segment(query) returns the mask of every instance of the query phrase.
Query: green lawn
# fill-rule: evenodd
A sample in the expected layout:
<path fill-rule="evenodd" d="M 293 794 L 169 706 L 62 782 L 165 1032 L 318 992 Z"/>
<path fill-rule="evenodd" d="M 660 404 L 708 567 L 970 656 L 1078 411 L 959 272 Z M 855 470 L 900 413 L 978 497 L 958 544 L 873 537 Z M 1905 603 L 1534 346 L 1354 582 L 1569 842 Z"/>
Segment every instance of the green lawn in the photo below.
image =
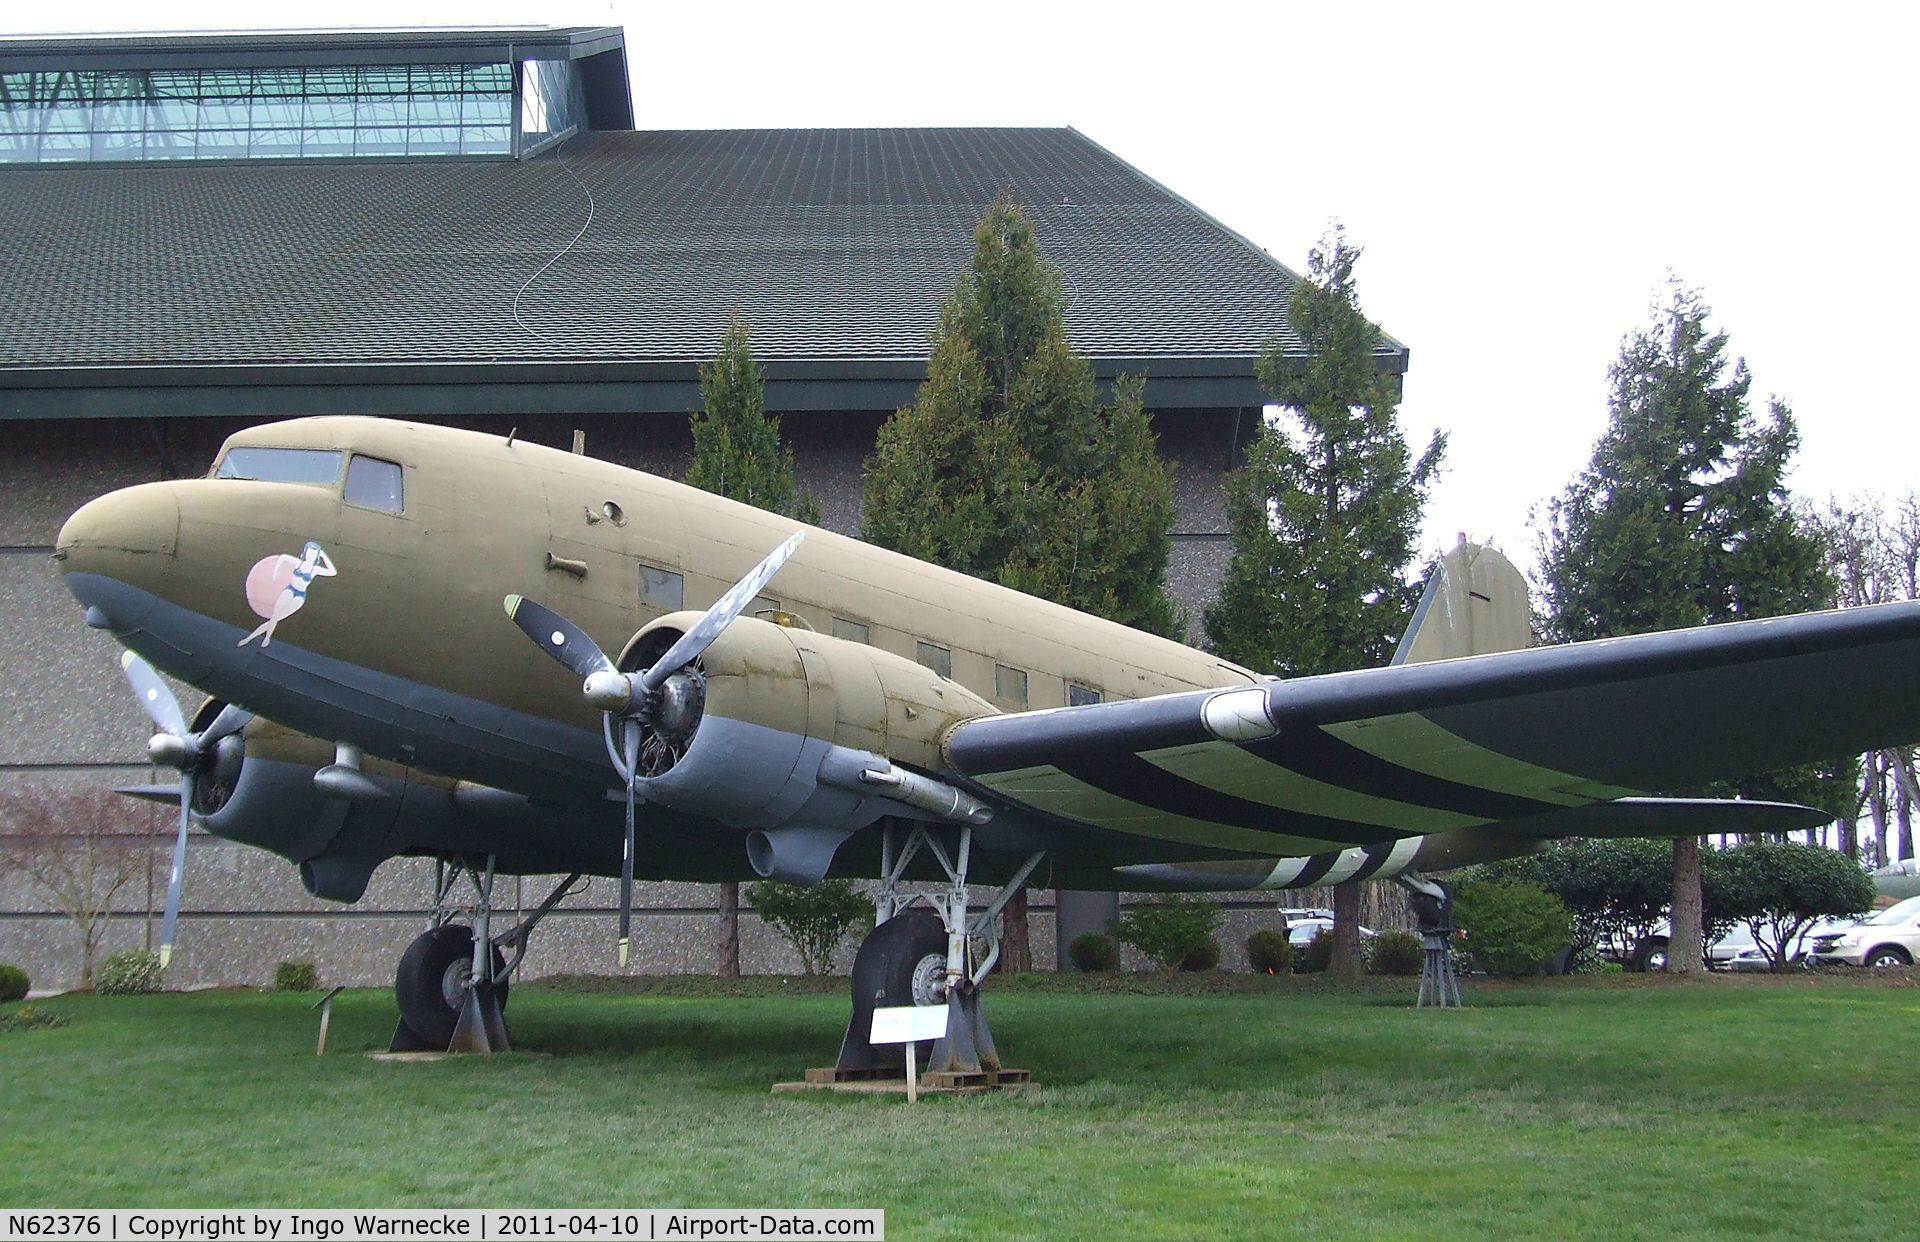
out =
<path fill-rule="evenodd" d="M 768 1084 L 831 1060 L 845 1012 L 837 996 L 592 995 L 526 985 L 509 1010 L 519 1047 L 547 1054 L 392 1065 L 359 1054 L 383 1045 L 393 1019 L 387 993 L 352 991 L 337 1000 L 330 1054 L 314 1058 L 311 997 L 234 992 L 126 998 L 62 997 L 37 1004 L 71 1019 L 64 1028 L 0 1032 L 0 1206 L 883 1206 L 892 1238 L 1153 1237 L 1912 1236 L 1920 988 L 1910 980 L 1804 979 L 1697 982 L 1586 980 L 1467 986 L 1469 1010 L 1425 1013 L 1406 1007 L 1412 984 L 1342 993 L 1294 983 L 1209 994 L 1074 993 L 1016 981 L 988 1001 L 1001 1047 L 1042 1084 L 1020 1095 L 928 1100 L 769 1095 Z"/>

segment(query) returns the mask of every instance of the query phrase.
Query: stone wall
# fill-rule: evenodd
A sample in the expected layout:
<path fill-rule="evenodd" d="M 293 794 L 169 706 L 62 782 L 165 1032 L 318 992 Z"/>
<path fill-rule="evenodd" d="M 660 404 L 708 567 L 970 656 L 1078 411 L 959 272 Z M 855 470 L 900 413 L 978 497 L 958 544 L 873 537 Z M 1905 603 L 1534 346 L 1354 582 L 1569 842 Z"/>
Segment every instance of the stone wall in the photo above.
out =
<path fill-rule="evenodd" d="M 424 928 L 435 868 L 427 859 L 394 859 L 381 867 L 363 900 L 348 907 L 307 897 L 292 866 L 265 852 L 196 833 L 192 839 L 170 986 L 267 985 L 279 961 L 312 961 L 325 985 L 388 985 L 403 949 Z M 713 973 L 717 959 L 716 887 L 696 884 L 644 883 L 637 886 L 631 974 Z M 0 875 L 0 960 L 26 969 L 36 989 L 75 987 L 80 973 L 79 933 L 71 922 L 36 896 L 27 877 L 15 871 Z M 521 970 L 524 979 L 562 973 L 619 974 L 615 955 L 617 882 L 600 878 L 540 923 Z M 168 862 L 166 837 L 155 837 L 149 878 L 123 889 L 99 951 L 157 947 Z M 1223 902 L 1223 967 L 1245 969 L 1245 938 L 1254 928 L 1277 926 L 1282 904 L 1324 904 L 1324 894 L 1239 894 Z M 786 943 L 747 908 L 740 919 L 742 970 L 746 974 L 797 975 L 801 964 Z M 554 877 L 503 877 L 496 882 L 496 933 L 546 897 Z M 1047 970 L 1055 962 L 1054 893 L 1036 889 L 1030 898 L 1032 960 Z M 846 970 L 859 938 L 851 935 L 840 948 L 836 969 Z M 1133 970 L 1148 964 L 1129 948 L 1122 961 Z M 992 898 L 991 890 L 974 890 L 976 908 Z"/>

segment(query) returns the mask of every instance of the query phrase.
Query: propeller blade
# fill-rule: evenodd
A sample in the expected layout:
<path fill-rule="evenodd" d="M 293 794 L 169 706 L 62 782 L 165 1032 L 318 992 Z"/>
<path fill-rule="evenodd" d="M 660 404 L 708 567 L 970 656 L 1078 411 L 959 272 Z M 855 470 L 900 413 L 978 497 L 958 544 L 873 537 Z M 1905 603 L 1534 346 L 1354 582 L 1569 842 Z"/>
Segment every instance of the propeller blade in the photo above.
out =
<path fill-rule="evenodd" d="M 156 726 L 163 732 L 171 736 L 184 739 L 189 735 L 179 703 L 171 690 L 153 667 L 132 651 L 123 651 L 121 659 L 122 668 L 143 708 Z"/>
<path fill-rule="evenodd" d="M 254 718 L 251 712 L 230 703 L 225 705 L 208 727 L 197 735 L 196 742 L 201 748 L 210 747 L 223 738 L 241 730 Z"/>
<path fill-rule="evenodd" d="M 504 601 L 506 612 L 516 625 L 548 655 L 583 679 L 596 672 L 616 672 L 613 663 L 585 632 L 558 613 L 520 595 L 507 595 Z"/>
<path fill-rule="evenodd" d="M 181 785 L 176 783 L 171 785 L 140 785 L 116 787 L 114 793 L 141 800 L 171 805 L 180 801 L 185 796 Z"/>
<path fill-rule="evenodd" d="M 631 916 L 634 870 L 637 769 L 642 728 L 637 721 L 625 720 L 622 729 L 623 753 L 626 769 L 625 829 L 620 892 L 620 913 L 618 939 L 618 961 L 623 970 L 629 958 Z"/>
<path fill-rule="evenodd" d="M 166 969 L 171 959 L 179 910 L 194 787 L 194 779 L 191 772 L 183 772 L 180 788 L 180 825 L 174 846 L 165 907 L 159 956 L 161 968 Z"/>
<path fill-rule="evenodd" d="M 805 531 L 796 531 L 752 570 L 736 583 L 640 677 L 640 686 L 647 694 L 657 691 L 674 673 L 695 661 L 720 634 L 753 600 L 803 542 Z"/>

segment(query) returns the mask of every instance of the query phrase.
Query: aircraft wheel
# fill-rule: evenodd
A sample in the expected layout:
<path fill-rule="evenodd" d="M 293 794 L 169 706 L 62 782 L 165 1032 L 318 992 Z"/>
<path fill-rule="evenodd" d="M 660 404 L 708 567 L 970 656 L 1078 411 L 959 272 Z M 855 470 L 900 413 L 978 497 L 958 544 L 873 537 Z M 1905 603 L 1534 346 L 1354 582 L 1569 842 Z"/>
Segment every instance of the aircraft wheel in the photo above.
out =
<path fill-rule="evenodd" d="M 873 932 L 862 946 L 861 956 L 876 985 L 873 1007 L 945 1004 L 947 937 L 940 918 L 929 910 L 915 909 L 896 916 Z"/>
<path fill-rule="evenodd" d="M 852 1010 L 839 1061 L 842 1069 L 865 1069 L 904 1065 L 904 1051 L 898 1046 L 875 1046 L 868 1043 L 873 1009 L 884 1007 L 945 1004 L 946 934 L 938 914 L 921 907 L 897 914 L 870 932 L 857 951 L 851 977 Z M 916 1052 L 925 1065 L 934 1041 L 921 1041 Z"/>
<path fill-rule="evenodd" d="M 449 923 L 421 935 L 410 944 L 401 959 L 396 974 L 395 993 L 402 1020 L 418 1037 L 437 1048 L 444 1048 L 451 1042 L 472 972 L 473 932 L 469 926 Z M 498 1001 L 503 1011 L 508 999 L 508 983 L 502 980 L 496 987 Z M 495 947 L 492 952 L 495 974 L 505 967 L 504 956 Z"/>

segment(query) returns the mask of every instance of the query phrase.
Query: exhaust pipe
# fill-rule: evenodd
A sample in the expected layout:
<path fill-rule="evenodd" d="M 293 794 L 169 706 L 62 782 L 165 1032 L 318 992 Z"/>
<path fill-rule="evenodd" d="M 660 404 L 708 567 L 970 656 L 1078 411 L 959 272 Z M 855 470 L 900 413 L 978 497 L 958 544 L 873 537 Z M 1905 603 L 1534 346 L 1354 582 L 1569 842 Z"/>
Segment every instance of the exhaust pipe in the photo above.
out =
<path fill-rule="evenodd" d="M 746 839 L 749 862 L 761 877 L 778 882 L 810 886 L 820 881 L 829 869 L 838 849 L 857 829 L 790 826 L 767 831 L 754 831 Z"/>

